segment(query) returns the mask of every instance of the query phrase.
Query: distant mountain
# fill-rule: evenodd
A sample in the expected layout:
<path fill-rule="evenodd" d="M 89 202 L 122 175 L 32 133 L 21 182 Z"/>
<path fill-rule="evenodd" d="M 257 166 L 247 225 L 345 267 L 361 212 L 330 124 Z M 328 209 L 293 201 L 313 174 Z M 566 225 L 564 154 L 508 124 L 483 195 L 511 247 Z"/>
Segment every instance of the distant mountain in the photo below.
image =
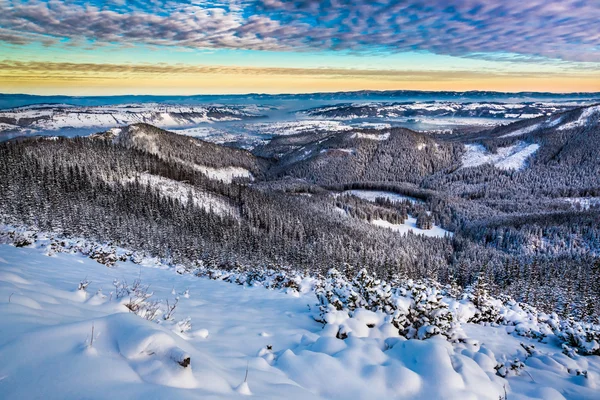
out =
<path fill-rule="evenodd" d="M 147 123 L 162 127 L 185 127 L 207 122 L 240 120 L 262 117 L 261 108 L 256 106 L 222 106 L 216 105 L 190 106 L 180 105 L 176 106 L 152 103 L 148 104 L 135 103 L 116 106 L 99 106 L 81 107 L 62 104 L 56 105 L 48 105 L 26 106 L 0 111 L 0 131 L 28 131 L 57 130 L 65 128 L 104 128 L 137 123 Z"/>
<path fill-rule="evenodd" d="M 500 101 L 505 102 L 518 101 L 555 100 L 559 101 L 570 100 L 583 100 L 600 99 L 600 92 L 557 93 L 545 92 L 522 92 L 516 93 L 485 91 L 468 91 L 464 92 L 444 91 L 421 91 L 405 90 L 375 91 L 366 90 L 362 91 L 295 94 L 259 94 L 255 93 L 227 95 L 158 96 L 150 95 L 96 96 L 41 96 L 22 94 L 0 94 L 0 109 L 39 104 L 66 104 L 78 106 L 96 106 L 138 103 L 183 104 L 187 105 L 226 102 L 231 103 L 249 103 L 259 101 L 350 101 L 360 100 L 383 101 L 387 100 L 400 101 Z"/>
<path fill-rule="evenodd" d="M 347 103 L 330 106 L 324 106 L 301 111 L 300 114 L 313 118 L 332 119 L 336 120 L 363 119 L 415 118 L 440 117 L 511 119 L 523 119 L 549 115 L 575 108 L 582 104 L 579 100 L 563 101 L 559 102 L 551 101 L 539 102 L 526 101 L 505 103 L 495 102 L 468 102 L 446 101 L 363 103 Z"/>

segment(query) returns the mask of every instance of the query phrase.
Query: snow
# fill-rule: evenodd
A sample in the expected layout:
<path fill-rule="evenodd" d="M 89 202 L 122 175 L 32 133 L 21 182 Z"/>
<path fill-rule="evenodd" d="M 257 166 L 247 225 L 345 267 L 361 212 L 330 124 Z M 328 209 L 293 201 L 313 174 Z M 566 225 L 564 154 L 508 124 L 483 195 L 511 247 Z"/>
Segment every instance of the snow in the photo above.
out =
<path fill-rule="evenodd" d="M 249 140 L 248 136 L 242 133 L 233 133 L 225 129 L 217 128 L 213 126 L 196 126 L 198 127 L 184 128 L 171 128 L 170 130 L 175 133 L 182 135 L 192 136 L 190 137 L 200 138 L 204 141 L 219 144 L 238 141 Z M 260 144 L 265 142 L 255 138 L 251 141 L 256 145 Z"/>
<path fill-rule="evenodd" d="M 562 125 L 557 128 L 559 130 L 565 130 L 572 129 L 585 126 L 590 123 L 593 117 L 600 118 L 600 105 L 598 106 L 594 106 L 583 109 L 579 117 L 575 120 Z"/>
<path fill-rule="evenodd" d="M 521 136 L 525 134 L 530 133 L 534 131 L 540 127 L 540 124 L 534 124 L 524 128 L 518 129 L 514 131 L 500 136 L 500 138 L 504 138 L 511 137 Z"/>
<path fill-rule="evenodd" d="M 403 224 L 393 224 L 385 220 L 377 219 L 373 220 L 372 224 L 380 227 L 390 229 L 397 232 L 404 234 L 410 232 L 415 234 L 422 235 L 430 237 L 438 237 L 442 238 L 446 236 L 453 236 L 452 232 L 450 232 L 438 226 L 434 225 L 432 229 L 427 230 L 421 229 L 417 227 L 417 220 L 409 215 Z"/>
<path fill-rule="evenodd" d="M 586 103 L 572 102 L 557 103 L 549 102 L 542 102 L 526 103 L 520 102 L 512 103 L 476 102 L 468 103 L 449 101 L 424 102 L 416 101 L 415 102 L 393 103 L 371 102 L 360 102 L 331 106 L 326 106 L 304 111 L 301 113 L 311 117 L 320 117 L 332 115 L 331 119 L 342 120 L 349 120 L 363 118 L 399 118 L 406 117 L 413 118 L 449 116 L 459 116 L 463 118 L 472 118 L 492 116 L 496 118 L 513 119 L 529 119 L 558 112 L 568 108 L 578 106 Z M 530 110 L 535 112 L 526 112 Z"/>
<path fill-rule="evenodd" d="M 142 398 L 148 396 L 159 398 L 235 397 L 235 389 L 244 379 L 246 367 L 250 361 L 249 383 L 255 395 L 261 398 L 278 398 L 282 390 L 293 399 L 314 398 L 309 392 L 299 387 L 276 368 L 270 366 L 256 356 L 257 350 L 271 343 L 278 348 L 288 346 L 308 328 L 318 330 L 320 326 L 305 313 L 306 304 L 291 296 L 262 289 L 253 290 L 226 283 L 178 275 L 174 271 L 157 268 L 143 268 L 131 263 L 120 263 L 114 268 L 108 268 L 88 258 L 69 254 L 59 254 L 54 257 L 43 256 L 37 249 L 19 249 L 2 244 L 0 248 L 2 271 L 13 274 L 12 280 L 0 276 L 0 293 L 3 299 L 14 293 L 10 303 L 4 300 L 0 303 L 0 378 L 0 398 Z M 109 300 L 113 279 L 132 281 L 141 275 L 141 280 L 151 284 L 155 298 L 172 298 L 171 289 L 182 292 L 189 287 L 190 299 L 181 298 L 175 319 L 191 316 L 193 326 L 214 332 L 208 337 L 197 337 L 175 332 L 166 321 L 160 324 L 147 321 L 129 312 L 119 303 Z M 77 283 L 85 277 L 92 281 L 84 297 L 78 296 Z M 92 303 L 94 291 L 103 288 L 106 297 L 101 304 Z M 191 357 L 191 365 L 184 369 L 175 361 L 186 355 Z M 286 329 L 279 329 L 280 322 L 290 320 L 294 335 L 288 335 Z M 266 330 L 277 333 L 269 338 L 260 337 L 257 333 Z M 289 318 L 286 314 L 304 313 L 304 318 Z M 94 328 L 94 342 L 89 346 L 92 324 Z M 29 283 L 15 283 L 14 275 Z M 19 299 L 29 299 L 29 305 L 20 304 Z M 40 306 L 30 307 L 34 301 Z"/>
<path fill-rule="evenodd" d="M 584 210 L 588 210 L 592 207 L 600 206 L 600 197 L 577 197 L 573 198 L 563 198 L 562 200 L 568 203 L 570 203 L 573 208 L 578 208 Z"/>
<path fill-rule="evenodd" d="M 327 149 L 322 149 L 320 152 L 321 154 L 326 153 L 337 153 L 339 152 L 349 154 L 355 154 L 357 150 L 353 149 L 339 148 L 329 148 Z"/>
<path fill-rule="evenodd" d="M 221 215 L 225 214 L 230 215 L 236 215 L 235 209 L 226 202 L 226 200 L 214 194 L 205 191 L 186 183 L 173 180 L 160 176 L 147 173 L 141 173 L 127 177 L 121 180 L 122 183 L 131 183 L 137 181 L 143 185 L 149 185 L 158 190 L 163 195 L 170 198 L 179 200 L 182 204 L 187 204 L 190 192 L 195 205 L 204 209 Z"/>
<path fill-rule="evenodd" d="M 526 372 L 510 379 L 510 389 L 513 393 L 509 394 L 508 398 L 517 400 L 534 398 L 539 399 L 590 399 L 596 398 L 600 385 L 598 365 L 599 357 L 572 359 L 558 350 L 554 345 L 537 341 L 526 342 L 520 337 L 507 334 L 507 327 L 497 327 L 472 324 L 465 324 L 464 330 L 467 335 L 476 341 L 481 353 L 487 353 L 488 357 L 504 363 L 510 362 L 516 358 L 524 361 Z M 534 354 L 528 357 L 526 351 L 519 343 L 524 343 L 535 346 Z M 588 370 L 588 379 L 576 375 L 576 370 Z M 483 355 L 475 359 L 482 366 L 488 361 Z M 594 379 L 590 381 L 589 374 L 595 375 Z"/>
<path fill-rule="evenodd" d="M 557 117 L 552 117 L 548 119 L 542 123 L 538 123 L 522 128 L 516 130 L 500 136 L 500 138 L 504 138 L 521 136 L 535 131 L 542 128 L 552 128 L 560 124 L 563 120 L 562 115 Z M 562 126 L 558 128 L 559 130 L 566 129 L 562 127 Z"/>
<path fill-rule="evenodd" d="M 368 201 L 375 202 L 377 198 L 383 198 L 392 202 L 398 202 L 409 201 L 415 203 L 423 202 L 416 198 L 408 196 L 402 195 L 392 192 L 387 191 L 365 190 L 348 190 L 341 193 L 344 195 L 352 195 Z"/>
<path fill-rule="evenodd" d="M 465 145 L 465 153 L 462 158 L 462 168 L 475 167 L 486 164 L 491 164 L 497 168 L 505 170 L 519 170 L 525 168 L 527 159 L 537 151 L 541 147 L 537 144 L 528 144 L 524 142 L 517 142 L 516 144 L 506 147 L 497 148 L 497 153 L 490 153 L 483 145 L 477 144 L 471 144 Z"/>
<path fill-rule="evenodd" d="M 357 132 L 358 133 L 354 133 L 351 137 L 353 139 L 364 139 L 378 141 L 383 141 L 388 140 L 390 136 L 389 132 L 382 134 L 368 134 Z"/>
<path fill-rule="evenodd" d="M 138 123 L 148 123 L 162 128 L 192 126 L 198 124 L 219 121 L 232 121 L 259 116 L 257 106 L 235 106 L 213 105 L 191 106 L 179 105 L 149 104 L 129 104 L 110 106 L 86 107 L 78 107 L 59 105 L 48 106 L 44 105 L 24 107 L 0 111 L 0 116 L 18 121 L 25 118 L 34 119 L 32 123 L 27 125 L 27 129 L 34 130 L 57 130 L 65 128 L 113 127 Z M 0 125 L 0 130 L 14 129 L 17 125 L 8 124 L 7 127 Z"/>
<path fill-rule="evenodd" d="M 319 132 L 323 131 L 332 132 L 336 132 L 351 130 L 352 127 L 339 121 L 325 120 L 317 120 L 312 119 L 308 120 L 284 121 L 278 122 L 260 123 L 246 124 L 245 127 L 251 131 L 255 132 L 260 135 L 275 135 L 282 136 L 293 135 L 302 133 Z"/>
<path fill-rule="evenodd" d="M 324 326 L 314 321 L 308 306 L 316 302 L 313 292 L 291 295 L 258 287 L 241 286 L 178 273 L 158 263 L 142 267 L 131 262 L 120 262 L 109 268 L 79 254 L 58 253 L 51 257 L 43 255 L 44 248 L 17 248 L 7 245 L 0 246 L 0 398 L 238 398 L 243 395 L 264 399 L 288 398 L 293 399 L 341 398 L 350 399 L 394 398 L 399 399 L 498 399 L 506 389 L 509 399 L 595 398 L 600 388 L 600 356 L 568 358 L 553 342 L 541 343 L 537 340 L 507 334 L 507 328 L 468 324 L 463 326 L 468 338 L 459 343 L 451 343 L 439 336 L 426 340 L 408 340 L 401 338 L 383 314 L 357 308 L 350 317 L 338 311 L 340 319 Z M 173 299 L 175 293 L 189 293 L 181 297 L 173 321 L 150 322 L 130 312 L 110 293 L 114 279 L 132 282 L 138 278 L 151 285 L 154 299 Z M 524 361 L 524 373 L 503 378 L 494 373 L 496 365 L 516 358 Z M 176 322 L 189 318 L 193 327 L 190 331 L 181 333 Z M 335 337 L 339 326 L 346 326 L 349 338 L 342 340 Z M 526 357 L 521 343 L 537 346 L 532 356 Z M 79 283 L 84 277 L 91 282 L 85 291 L 76 290 Z M 576 370 L 586 371 L 587 376 L 577 375 Z"/>
<path fill-rule="evenodd" d="M 236 167 L 230 166 L 231 167 L 213 168 L 196 164 L 193 167 L 207 176 L 211 179 L 223 181 L 225 183 L 230 183 L 236 178 L 244 178 L 252 180 L 253 176 L 250 171 L 240 167 Z"/>

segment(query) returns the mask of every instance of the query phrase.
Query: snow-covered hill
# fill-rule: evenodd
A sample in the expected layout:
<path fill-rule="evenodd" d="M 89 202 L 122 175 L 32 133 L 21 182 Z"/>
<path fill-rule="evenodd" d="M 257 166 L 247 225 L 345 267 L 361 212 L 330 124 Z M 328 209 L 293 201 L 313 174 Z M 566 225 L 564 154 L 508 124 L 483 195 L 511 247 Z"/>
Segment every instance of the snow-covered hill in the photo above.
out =
<path fill-rule="evenodd" d="M 357 309 L 349 320 L 341 314 L 330 313 L 326 327 L 315 321 L 309 307 L 317 302 L 308 277 L 299 282 L 299 291 L 282 292 L 183 275 L 155 260 L 145 259 L 140 265 L 121 261 L 110 268 L 79 254 L 56 253 L 50 258 L 43 253 L 53 253 L 52 248 L 19 248 L 0 244 L 0 398 L 7 398 L 199 398 L 237 398 L 248 394 L 260 399 L 277 398 L 305 399 L 320 398 L 368 399 L 379 398 L 412 399 L 497 399 L 507 395 L 509 399 L 594 399 L 600 387 L 600 356 L 565 355 L 554 341 L 542 341 L 508 334 L 511 327 L 462 324 L 467 337 L 454 344 L 439 336 L 424 340 L 405 340 L 381 314 Z M 141 288 L 149 284 L 146 301 L 157 318 L 152 322 L 127 310 L 136 299 L 136 280 Z M 345 327 L 347 338 L 339 339 L 339 327 Z M 169 307 L 176 303 L 175 311 L 165 319 Z"/>
<path fill-rule="evenodd" d="M 405 118 L 428 117 L 458 117 L 504 119 L 525 119 L 548 115 L 571 109 L 583 103 L 527 102 L 512 103 L 478 102 L 467 103 L 458 101 L 432 101 L 428 102 L 380 103 L 371 103 L 361 102 L 319 107 L 299 112 L 309 117 L 318 118 L 327 118 L 335 120 L 342 120 L 366 118 Z"/>
<path fill-rule="evenodd" d="M 57 130 L 65 128 L 103 128 L 127 125 L 138 123 L 146 123 L 165 128 L 186 127 L 208 122 L 241 120 L 261 116 L 261 108 L 256 106 L 231 106 L 211 105 L 195 106 L 152 104 L 127 104 L 125 105 L 89 107 L 77 107 L 65 105 L 48 105 L 30 106 L 0 111 L 0 132 L 5 131 L 23 130 L 30 132 L 53 130 Z"/>
<path fill-rule="evenodd" d="M 523 142 L 518 142 L 513 145 L 505 147 L 498 148 L 496 153 L 491 153 L 483 146 L 479 144 L 471 144 L 465 145 L 465 152 L 462 157 L 462 168 L 474 167 L 486 164 L 490 164 L 500 169 L 507 170 L 516 170 L 523 169 L 526 165 L 528 158 L 534 154 L 540 147 L 538 144 L 530 144 Z"/>

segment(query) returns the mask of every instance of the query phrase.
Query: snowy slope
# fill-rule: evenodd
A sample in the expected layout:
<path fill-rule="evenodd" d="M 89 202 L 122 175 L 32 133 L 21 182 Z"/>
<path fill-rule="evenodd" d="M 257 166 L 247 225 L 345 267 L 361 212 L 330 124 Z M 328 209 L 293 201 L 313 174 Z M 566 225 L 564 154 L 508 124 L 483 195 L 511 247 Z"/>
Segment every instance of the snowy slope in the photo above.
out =
<path fill-rule="evenodd" d="M 600 121 L 600 106 L 591 106 L 583 109 L 579 117 L 575 120 L 568 123 L 562 125 L 557 128 L 559 130 L 565 130 L 572 129 L 585 126 Z"/>
<path fill-rule="evenodd" d="M 523 142 L 519 142 L 511 146 L 498 148 L 496 153 L 491 153 L 483 146 L 479 144 L 471 144 L 465 145 L 465 152 L 462 158 L 462 168 L 474 167 L 486 164 L 491 164 L 497 168 L 505 170 L 517 170 L 525 168 L 527 159 L 537 151 L 541 147 L 537 144 L 530 144 Z"/>
<path fill-rule="evenodd" d="M 0 398 L 206 398 L 238 398 L 244 393 L 260 398 L 312 399 L 317 398 L 369 399 L 378 398 L 417 399 L 496 399 L 507 390 L 510 399 L 593 399 L 597 394 L 600 370 L 600 357 L 566 357 L 556 346 L 506 334 L 506 328 L 466 324 L 464 328 L 472 339 L 452 345 L 444 339 L 405 340 L 389 329 L 391 325 L 372 312 L 355 313 L 354 318 L 338 320 L 353 331 L 346 340 L 336 339 L 333 321 L 324 328 L 313 320 L 307 306 L 317 301 L 312 293 L 289 294 L 177 274 L 159 263 L 149 263 L 145 268 L 127 261 L 110 268 L 77 254 L 61 254 L 47 258 L 41 249 L 0 246 Z M 138 279 L 152 286 L 153 298 L 173 303 L 178 296 L 179 303 L 171 321 L 150 322 L 127 311 L 123 304 L 128 299 L 116 300 L 114 280 L 133 282 Z M 526 360 L 526 373 L 502 378 L 495 374 L 496 362 L 524 357 L 520 342 L 536 346 L 535 354 Z M 77 289 L 83 279 L 91 281 L 85 291 Z M 191 329 L 182 329 L 180 322 L 189 319 Z M 247 369 L 247 385 L 242 385 Z M 575 373 L 586 370 L 587 377 Z"/>
<path fill-rule="evenodd" d="M 140 173 L 123 179 L 121 183 L 131 183 L 137 181 L 143 185 L 148 185 L 158 190 L 163 196 L 178 200 L 183 204 L 187 204 L 188 198 L 190 194 L 193 201 L 196 206 L 221 215 L 225 214 L 230 215 L 238 215 L 232 206 L 228 204 L 224 198 L 220 198 L 216 195 L 199 189 L 191 185 L 159 176 L 146 173 Z"/>

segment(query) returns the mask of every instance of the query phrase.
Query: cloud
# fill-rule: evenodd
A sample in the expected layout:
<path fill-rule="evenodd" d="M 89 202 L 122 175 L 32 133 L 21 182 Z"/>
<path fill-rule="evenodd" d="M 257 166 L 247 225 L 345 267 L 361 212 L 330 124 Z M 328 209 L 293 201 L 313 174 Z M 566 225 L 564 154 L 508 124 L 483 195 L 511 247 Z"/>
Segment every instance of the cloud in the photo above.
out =
<path fill-rule="evenodd" d="M 166 78 L 170 76 L 180 77 L 184 75 L 219 75 L 268 76 L 325 78 L 329 79 L 342 78 L 357 78 L 380 79 L 395 81 L 454 81 L 475 79 L 522 78 L 534 78 L 537 74 L 522 72 L 492 71 L 445 71 L 421 69 L 417 70 L 369 69 L 337 68 L 291 68 L 269 67 L 249 67 L 210 65 L 158 64 L 117 64 L 85 63 L 51 62 L 27 62 L 4 60 L 0 62 L 0 78 L 20 80 L 24 80 L 87 79 L 121 79 L 129 77 L 141 77 Z M 594 76 L 580 75 L 583 79 Z M 552 73 L 545 76 L 551 77 Z"/>
<path fill-rule="evenodd" d="M 33 41 L 70 39 L 103 43 L 142 44 L 199 48 L 222 48 L 287 51 L 346 50 L 361 53 L 385 52 L 389 53 L 422 50 L 445 55 L 487 58 L 494 54 L 513 54 L 525 57 L 584 62 L 600 62 L 600 2 L 591 0 L 350 0 L 264 0 L 178 1 L 164 0 L 140 1 L 84 2 L 77 0 L 36 0 L 24 1 L 0 0 L 0 41 L 21 45 Z"/>

